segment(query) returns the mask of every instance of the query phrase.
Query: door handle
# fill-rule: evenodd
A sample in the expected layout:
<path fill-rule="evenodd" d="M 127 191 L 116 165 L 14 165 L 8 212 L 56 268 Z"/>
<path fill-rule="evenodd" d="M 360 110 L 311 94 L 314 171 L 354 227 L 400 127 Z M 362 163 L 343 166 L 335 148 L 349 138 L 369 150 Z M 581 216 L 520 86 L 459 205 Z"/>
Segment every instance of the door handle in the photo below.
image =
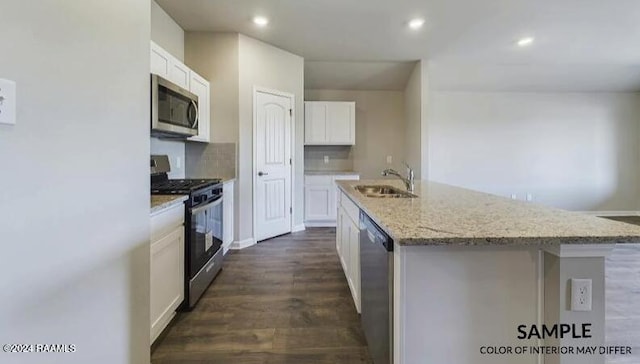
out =
<path fill-rule="evenodd" d="M 268 173 L 260 171 L 258 172 L 258 176 L 263 176 L 268 175 Z"/>

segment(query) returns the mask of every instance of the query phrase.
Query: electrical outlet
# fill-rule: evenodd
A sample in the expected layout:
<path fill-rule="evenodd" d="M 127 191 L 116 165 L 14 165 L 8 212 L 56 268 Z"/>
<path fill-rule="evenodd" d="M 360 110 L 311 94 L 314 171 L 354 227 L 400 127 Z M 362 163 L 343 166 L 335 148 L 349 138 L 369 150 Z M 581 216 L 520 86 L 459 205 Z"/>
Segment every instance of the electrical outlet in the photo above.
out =
<path fill-rule="evenodd" d="M 0 79 L 0 124 L 15 125 L 16 121 L 16 82 L 4 79 Z"/>
<path fill-rule="evenodd" d="M 388 155 L 386 158 L 386 162 L 387 164 L 391 164 L 393 163 L 393 159 L 391 155 Z"/>
<path fill-rule="evenodd" d="M 517 195 L 515 193 L 510 195 L 511 199 L 516 200 L 517 199 Z"/>
<path fill-rule="evenodd" d="M 526 201 L 530 202 L 533 201 L 533 195 L 531 193 L 527 193 L 526 196 Z"/>
<path fill-rule="evenodd" d="M 592 311 L 592 279 L 571 279 L 571 311 Z"/>
<path fill-rule="evenodd" d="M 325 155 L 324 158 L 324 163 L 327 164 L 329 163 L 329 156 Z"/>

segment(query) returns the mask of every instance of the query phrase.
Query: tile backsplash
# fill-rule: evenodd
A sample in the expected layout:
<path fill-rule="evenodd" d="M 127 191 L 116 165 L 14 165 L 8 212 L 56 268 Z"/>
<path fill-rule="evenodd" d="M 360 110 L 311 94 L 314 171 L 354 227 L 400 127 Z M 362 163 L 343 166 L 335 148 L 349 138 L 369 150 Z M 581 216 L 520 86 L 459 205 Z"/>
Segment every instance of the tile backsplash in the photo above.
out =
<path fill-rule="evenodd" d="M 354 168 L 351 146 L 305 146 L 304 161 L 305 170 L 319 170 L 352 171 Z M 325 163 L 325 156 L 328 157 L 328 163 Z"/>
<path fill-rule="evenodd" d="M 201 143 L 187 143 L 185 156 L 186 162 L 186 174 L 187 178 L 236 178 L 236 143 L 211 143 L 207 144 Z"/>

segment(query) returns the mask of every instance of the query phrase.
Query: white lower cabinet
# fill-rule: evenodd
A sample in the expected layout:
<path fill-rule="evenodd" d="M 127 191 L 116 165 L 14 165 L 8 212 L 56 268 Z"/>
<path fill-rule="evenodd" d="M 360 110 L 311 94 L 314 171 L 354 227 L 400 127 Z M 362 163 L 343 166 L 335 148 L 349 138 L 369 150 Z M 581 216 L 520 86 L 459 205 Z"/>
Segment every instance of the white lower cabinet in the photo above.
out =
<path fill-rule="evenodd" d="M 314 175 L 305 175 L 305 226 L 314 227 L 332 227 L 337 226 L 337 218 L 336 209 L 338 205 L 337 201 L 338 195 L 338 189 L 335 182 L 339 180 L 358 180 L 360 176 L 356 174 L 348 175 Z"/>
<path fill-rule="evenodd" d="M 345 195 L 340 191 L 339 202 L 337 210 L 336 248 L 351 291 L 354 302 L 358 313 L 361 313 L 360 292 L 360 249 L 359 240 L 360 236 L 359 221 L 359 210 L 355 204 Z"/>
<path fill-rule="evenodd" d="M 184 234 L 184 204 L 178 204 L 151 217 L 150 275 L 150 309 L 151 325 L 150 330 L 152 344 L 175 316 L 175 312 L 184 299 L 184 253 L 185 249 Z"/>
<path fill-rule="evenodd" d="M 234 239 L 234 180 L 230 180 L 223 183 L 223 254 L 227 253 Z"/>

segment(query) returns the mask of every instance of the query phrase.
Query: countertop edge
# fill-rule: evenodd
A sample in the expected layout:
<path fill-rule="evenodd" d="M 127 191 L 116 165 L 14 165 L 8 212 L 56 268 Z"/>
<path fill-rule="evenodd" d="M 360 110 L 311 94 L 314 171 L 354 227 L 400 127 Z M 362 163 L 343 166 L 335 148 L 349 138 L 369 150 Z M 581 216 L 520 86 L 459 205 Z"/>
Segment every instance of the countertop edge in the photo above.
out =
<path fill-rule="evenodd" d="M 351 175 L 355 175 L 360 176 L 360 173 L 353 171 L 327 171 L 309 170 L 305 170 L 304 173 L 305 176 L 325 176 L 323 175 L 330 176 Z"/>

